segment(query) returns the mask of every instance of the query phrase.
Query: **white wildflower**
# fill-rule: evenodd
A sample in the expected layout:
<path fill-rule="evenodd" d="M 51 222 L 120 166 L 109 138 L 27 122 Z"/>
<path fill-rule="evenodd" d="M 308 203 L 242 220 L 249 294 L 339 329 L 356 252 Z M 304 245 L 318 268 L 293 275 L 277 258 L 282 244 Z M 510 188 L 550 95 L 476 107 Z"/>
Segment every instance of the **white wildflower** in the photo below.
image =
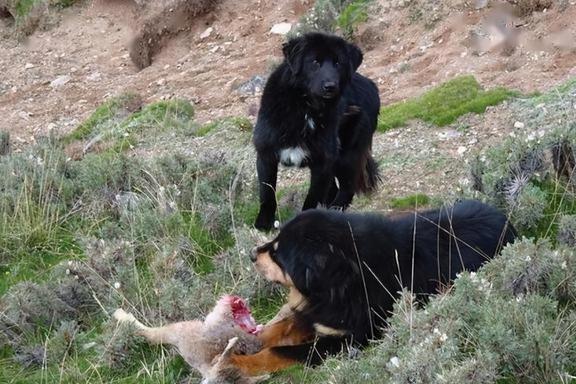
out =
<path fill-rule="evenodd" d="M 120 289 L 121 285 L 120 282 L 115 282 L 114 285 L 113 285 L 116 290 Z"/>
<path fill-rule="evenodd" d="M 397 356 L 393 356 L 390 360 L 390 364 L 395 367 L 398 368 L 400 366 L 400 362 L 398 357 Z"/>

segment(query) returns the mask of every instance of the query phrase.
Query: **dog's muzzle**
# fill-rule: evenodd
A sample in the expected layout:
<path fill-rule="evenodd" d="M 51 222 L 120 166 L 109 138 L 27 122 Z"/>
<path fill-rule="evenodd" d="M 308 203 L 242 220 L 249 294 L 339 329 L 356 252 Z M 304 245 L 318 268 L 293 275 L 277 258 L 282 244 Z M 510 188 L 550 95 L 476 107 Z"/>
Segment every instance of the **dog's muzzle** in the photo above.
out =
<path fill-rule="evenodd" d="M 335 82 L 327 82 L 322 85 L 322 97 L 325 98 L 333 98 L 337 95 L 338 91 L 337 86 Z"/>

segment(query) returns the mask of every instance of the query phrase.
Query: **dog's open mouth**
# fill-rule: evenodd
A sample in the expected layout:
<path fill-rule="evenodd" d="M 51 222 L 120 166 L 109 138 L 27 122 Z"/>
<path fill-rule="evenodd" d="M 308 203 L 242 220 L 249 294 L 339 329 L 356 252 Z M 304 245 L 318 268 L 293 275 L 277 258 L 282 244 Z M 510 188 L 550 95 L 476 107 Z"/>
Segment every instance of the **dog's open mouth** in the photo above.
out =
<path fill-rule="evenodd" d="M 241 298 L 237 296 L 231 296 L 230 298 L 231 302 L 230 303 L 234 320 L 237 325 L 242 329 L 248 333 L 253 334 L 258 334 L 262 329 L 262 325 L 258 325 L 252 316 L 249 308 L 245 301 Z"/>

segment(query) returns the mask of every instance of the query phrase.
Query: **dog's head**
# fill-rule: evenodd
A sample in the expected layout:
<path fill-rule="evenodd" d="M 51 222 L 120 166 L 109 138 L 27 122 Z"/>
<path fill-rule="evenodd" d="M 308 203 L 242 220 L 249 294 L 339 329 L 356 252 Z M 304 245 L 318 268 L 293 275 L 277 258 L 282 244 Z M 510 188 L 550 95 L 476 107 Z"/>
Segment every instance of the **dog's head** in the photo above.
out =
<path fill-rule="evenodd" d="M 349 257 L 354 251 L 354 243 L 350 230 L 343 213 L 334 211 L 320 210 L 308 210 L 298 215 L 283 227 L 276 238 L 269 242 L 253 249 L 251 256 L 256 268 L 267 280 L 279 283 L 287 287 L 295 289 L 310 301 L 315 302 L 337 302 L 346 299 L 353 281 L 358 277 L 359 270 L 357 261 Z"/>
<path fill-rule="evenodd" d="M 302 36 L 289 40 L 283 47 L 285 62 L 290 69 L 293 80 L 301 86 L 305 87 L 311 96 L 328 100 L 337 98 L 341 93 L 343 88 L 350 82 L 352 75 L 362 63 L 363 55 L 359 48 L 339 37 L 320 33 L 309 33 Z"/>

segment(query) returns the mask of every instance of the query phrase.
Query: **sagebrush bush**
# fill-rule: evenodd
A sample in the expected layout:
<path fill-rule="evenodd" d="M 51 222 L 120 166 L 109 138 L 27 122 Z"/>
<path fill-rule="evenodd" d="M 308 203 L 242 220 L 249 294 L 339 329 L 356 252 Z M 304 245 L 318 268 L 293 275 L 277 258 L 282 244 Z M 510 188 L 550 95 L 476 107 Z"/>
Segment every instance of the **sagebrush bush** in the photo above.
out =
<path fill-rule="evenodd" d="M 576 298 L 573 294 L 576 254 L 573 249 L 555 250 L 546 242 L 523 240 L 505 248 L 503 253 L 476 273 L 462 273 L 448 292 L 432 297 L 424 309 L 419 307 L 410 292 L 404 292 L 397 302 L 382 341 L 378 341 L 357 360 L 333 359 L 312 374 L 312 382 L 327 381 L 335 383 L 493 383 L 497 381 L 531 383 L 563 383 L 576 373 L 576 313 L 573 308 Z"/>
<path fill-rule="evenodd" d="M 484 150 L 471 164 L 471 174 L 473 188 L 495 205 L 507 210 L 513 222 L 521 232 L 530 236 L 555 238 L 560 217 L 564 214 L 576 214 L 576 195 L 573 188 L 575 180 L 576 128 L 576 113 L 571 104 L 571 100 L 576 96 L 576 83 L 572 80 L 547 94 L 527 99 L 518 99 L 511 106 L 518 114 L 518 118 L 526 122 L 524 128 L 519 128 L 500 144 Z"/>

